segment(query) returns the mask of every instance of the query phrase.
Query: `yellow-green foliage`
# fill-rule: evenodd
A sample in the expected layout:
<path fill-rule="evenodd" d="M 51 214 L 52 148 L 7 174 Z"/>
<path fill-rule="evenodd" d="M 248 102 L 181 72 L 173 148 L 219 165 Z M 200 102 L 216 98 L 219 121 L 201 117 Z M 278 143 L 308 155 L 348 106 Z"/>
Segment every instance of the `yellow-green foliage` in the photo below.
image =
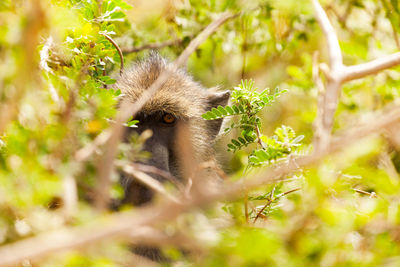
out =
<path fill-rule="evenodd" d="M 187 65 L 188 71 L 205 86 L 219 85 L 228 89 L 250 78 L 255 82 L 243 82 L 232 91 L 232 104 L 214 109 L 204 115 L 205 119 L 232 118 L 217 148 L 224 169 L 232 180 L 251 179 L 253 174 L 278 162 L 289 163 L 292 156 L 311 153 L 313 133 L 312 124 L 316 116 L 318 92 L 312 78 L 312 58 L 315 51 L 320 51 L 319 60 L 326 61 L 326 43 L 314 16 L 311 1 L 287 0 L 283 1 L 207 0 L 168 1 L 158 0 L 0 0 L 0 247 L 25 238 L 65 227 L 85 224 L 99 216 L 87 199 L 96 182 L 96 155 L 83 162 L 77 160 L 76 152 L 94 140 L 101 132 L 110 127 L 116 113 L 115 105 L 121 92 L 113 86 L 120 70 L 121 60 L 116 48 L 106 37 L 110 37 L 122 48 L 126 65 L 146 54 L 144 50 L 134 53 L 127 52 L 131 47 L 174 41 L 160 48 L 160 53 L 174 60 L 195 36 L 223 11 L 244 13 L 223 25 L 191 55 Z M 320 160 L 317 164 L 301 169 L 280 181 L 240 195 L 238 199 L 212 206 L 204 213 L 197 212 L 181 217 L 168 225 L 166 233 L 182 231 L 188 236 L 196 238 L 205 253 L 183 253 L 178 247 L 165 249 L 166 255 L 186 266 L 400 266 L 400 252 L 400 157 L 399 148 L 383 136 L 372 136 L 355 142 L 344 150 Z M 358 64 L 399 50 L 400 2 L 393 0 L 327 0 L 322 2 L 338 34 L 345 64 Z M 368 114 L 398 100 L 400 84 L 399 67 L 384 72 L 344 84 L 334 122 L 334 132 L 349 128 Z M 39 261 L 35 266 L 120 266 L 130 255 L 129 248 L 115 240 L 106 240 L 63 254 L 54 254 Z M 64 182 L 73 176 L 79 188 L 79 201 L 74 214 L 66 216 L 59 206 L 64 193 Z M 132 146 L 120 145 L 118 159 L 124 160 L 139 153 L 141 137 L 134 137 Z M 112 194 L 115 199 L 121 197 L 121 190 L 114 172 Z M 260 88 L 285 88 L 285 94 L 257 90 L 255 84 Z"/>

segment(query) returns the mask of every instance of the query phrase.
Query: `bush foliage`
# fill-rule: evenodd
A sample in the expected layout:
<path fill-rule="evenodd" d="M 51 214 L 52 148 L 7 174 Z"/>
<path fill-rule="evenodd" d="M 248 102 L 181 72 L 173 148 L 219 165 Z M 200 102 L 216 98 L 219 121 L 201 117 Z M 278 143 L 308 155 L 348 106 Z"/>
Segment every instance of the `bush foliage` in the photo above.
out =
<path fill-rule="evenodd" d="M 297 156 L 312 154 L 314 133 L 312 124 L 317 115 L 318 90 L 313 80 L 313 53 L 320 50 L 320 61 L 328 61 L 324 37 L 316 21 L 311 1 L 225 0 L 212 1 L 66 0 L 1 0 L 0 5 L 0 255 L 9 244 L 52 231 L 84 225 L 98 219 L 114 215 L 112 211 L 98 212 L 88 200 L 96 185 L 99 154 L 80 161 L 77 153 L 111 127 L 121 92 L 114 86 L 121 68 L 146 55 L 148 46 L 158 48 L 161 54 L 173 60 L 179 55 L 193 38 L 223 12 L 239 13 L 237 17 L 225 23 L 190 56 L 187 68 L 196 80 L 209 87 L 219 85 L 232 90 L 230 105 L 213 108 L 202 116 L 207 120 L 227 118 L 223 134 L 216 148 L 228 181 L 247 181 L 278 164 L 290 164 Z M 319 159 L 314 165 L 303 167 L 285 176 L 246 192 L 236 198 L 179 216 L 164 229 L 169 235 L 181 231 L 202 249 L 198 252 L 183 252 L 178 244 L 163 247 L 163 253 L 173 260 L 166 265 L 198 266 L 400 266 L 400 149 L 395 130 L 384 135 L 372 135 L 353 142 L 346 148 Z M 400 50 L 399 36 L 400 2 L 392 0 L 329 0 L 321 1 L 337 33 L 345 65 L 359 64 Z M 397 67 L 343 85 L 334 119 L 333 132 L 339 132 L 369 118 L 371 113 L 399 102 L 400 73 Z M 99 242 L 93 242 L 83 249 L 74 248 L 64 253 L 50 253 L 36 261 L 23 260 L 23 266 L 124 266 L 132 255 L 129 246 L 117 240 L 106 239 Z M 117 159 L 122 162 L 147 156 L 139 151 L 146 136 L 135 136 L 130 145 L 120 144 Z M 71 182 L 76 184 L 78 200 L 70 211 L 65 207 Z M 118 174 L 113 172 L 111 194 L 113 199 L 121 198 L 122 190 L 118 183 Z M 136 121 L 129 121 L 126 126 L 135 127 Z M 257 88 L 285 88 L 273 90 Z"/>

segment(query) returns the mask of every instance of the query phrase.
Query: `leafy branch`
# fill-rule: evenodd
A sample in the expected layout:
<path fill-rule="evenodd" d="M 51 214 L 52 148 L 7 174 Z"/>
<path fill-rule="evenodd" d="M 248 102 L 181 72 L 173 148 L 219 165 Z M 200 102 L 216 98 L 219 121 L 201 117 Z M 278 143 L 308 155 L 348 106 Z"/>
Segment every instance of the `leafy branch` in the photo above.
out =
<path fill-rule="evenodd" d="M 228 145 L 228 151 L 234 152 L 243 148 L 251 144 L 257 144 L 257 148 L 249 155 L 249 166 L 261 166 L 269 164 L 273 160 L 283 157 L 291 153 L 296 147 L 300 146 L 299 142 L 303 139 L 303 136 L 295 136 L 294 130 L 288 126 L 283 126 L 275 131 L 275 135 L 270 138 L 262 134 L 260 130 L 261 126 L 261 118 L 257 115 L 264 107 L 269 106 L 277 100 L 286 90 L 275 89 L 273 94 L 268 88 L 258 93 L 258 88 L 254 86 L 254 80 L 242 80 L 240 84 L 233 89 L 231 96 L 232 104 L 224 107 L 220 106 L 214 108 L 202 115 L 205 120 L 214 120 L 234 116 L 240 116 L 239 122 L 232 122 L 230 126 L 223 131 L 227 133 L 236 128 L 241 130 L 240 134 L 236 139 L 232 139 Z"/>

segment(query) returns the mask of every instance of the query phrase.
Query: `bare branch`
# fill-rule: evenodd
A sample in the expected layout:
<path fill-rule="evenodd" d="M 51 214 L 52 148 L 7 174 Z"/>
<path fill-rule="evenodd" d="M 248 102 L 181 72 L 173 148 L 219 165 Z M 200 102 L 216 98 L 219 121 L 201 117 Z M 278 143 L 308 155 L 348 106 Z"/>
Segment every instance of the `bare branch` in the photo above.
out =
<path fill-rule="evenodd" d="M 63 178 L 63 184 L 64 194 L 63 198 L 64 202 L 64 216 L 68 219 L 74 214 L 77 208 L 78 200 L 77 186 L 76 183 L 75 178 L 69 175 L 68 175 Z"/>
<path fill-rule="evenodd" d="M 110 137 L 111 135 L 111 131 L 109 130 L 105 130 L 96 137 L 95 140 L 76 152 L 74 156 L 77 161 L 79 162 L 88 160 L 91 155 L 95 153 L 95 152 L 100 146 L 105 144 Z"/>
<path fill-rule="evenodd" d="M 384 69 L 392 67 L 400 63 L 400 52 L 370 62 L 348 67 L 343 65 L 341 52 L 338 40 L 334 30 L 326 14 L 317 0 L 312 0 L 317 19 L 327 40 L 330 62 L 330 68 L 320 66 L 327 78 L 326 91 L 324 94 L 320 93 L 318 101 L 318 116 L 315 125 L 316 133 L 314 137 L 315 152 L 326 149 L 331 139 L 331 132 L 334 119 L 334 114 L 336 110 L 341 90 L 342 83 L 376 73 Z M 313 78 L 317 88 L 321 88 L 322 84 L 317 72 L 317 62 L 314 58 L 313 74 Z"/>
<path fill-rule="evenodd" d="M 339 70 L 343 66 L 342 60 L 342 56 L 341 51 L 337 37 L 335 31 L 330 22 L 325 12 L 321 6 L 318 0 L 312 0 L 316 15 L 316 18 L 319 24 L 322 29 L 327 40 L 330 62 L 330 66 L 333 71 Z"/>
<path fill-rule="evenodd" d="M 327 40 L 329 57 L 330 58 L 329 62 L 330 68 L 326 87 L 326 91 L 323 96 L 320 96 L 318 114 L 318 119 L 316 123 L 318 127 L 318 132 L 314 139 L 315 151 L 324 150 L 330 141 L 331 132 L 334 114 L 336 109 L 341 87 L 340 86 L 340 81 L 343 69 L 342 56 L 338 40 L 335 32 L 325 12 L 317 0 L 312 0 L 317 20 Z M 317 69 L 317 66 L 313 67 Z M 321 86 L 318 83 L 317 86 Z"/>
<path fill-rule="evenodd" d="M 368 75 L 374 74 L 385 69 L 393 67 L 400 64 L 400 52 L 399 52 L 380 58 L 379 58 L 369 62 L 356 65 L 347 67 L 341 81 L 344 82 L 364 77 Z"/>
<path fill-rule="evenodd" d="M 179 200 L 173 195 L 167 192 L 162 183 L 161 183 L 145 173 L 137 170 L 131 166 L 122 166 L 122 170 L 126 173 L 133 176 L 135 178 L 140 182 L 147 186 L 154 191 L 159 193 L 165 197 L 167 199 L 174 202 L 179 203 Z"/>
<path fill-rule="evenodd" d="M 177 39 L 173 40 L 169 40 L 164 42 L 147 44 L 141 46 L 130 48 L 128 48 L 122 49 L 123 54 L 124 53 L 130 53 L 139 52 L 143 50 L 150 49 L 159 49 L 170 46 L 177 46 L 183 44 L 184 40 L 185 39 Z M 193 35 L 189 38 L 192 39 Z"/>
<path fill-rule="evenodd" d="M 174 62 L 176 66 L 183 66 L 186 62 L 191 54 L 196 50 L 198 46 L 202 43 L 213 33 L 222 25 L 227 21 L 234 18 L 238 17 L 241 13 L 232 14 L 228 12 L 224 12 L 219 18 L 215 20 L 206 27 L 196 38 L 192 40 L 186 48 L 181 54 L 175 62 Z"/>
<path fill-rule="evenodd" d="M 153 174 L 158 175 L 164 178 L 175 185 L 178 189 L 183 190 L 184 188 L 183 184 L 176 178 L 170 174 L 170 173 L 160 169 L 151 165 L 142 164 L 136 163 L 132 163 L 131 165 L 134 169 L 142 172 L 149 173 Z"/>
<path fill-rule="evenodd" d="M 255 127 L 257 137 L 257 141 L 260 146 L 264 149 L 266 149 L 266 145 L 264 143 L 261 138 L 261 133 L 257 124 L 256 122 Z"/>

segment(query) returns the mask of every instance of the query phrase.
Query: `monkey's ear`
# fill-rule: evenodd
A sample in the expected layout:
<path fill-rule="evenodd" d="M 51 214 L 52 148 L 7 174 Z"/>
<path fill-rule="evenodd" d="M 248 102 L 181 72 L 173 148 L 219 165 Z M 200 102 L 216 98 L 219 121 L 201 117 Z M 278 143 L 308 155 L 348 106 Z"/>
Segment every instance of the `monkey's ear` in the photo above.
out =
<path fill-rule="evenodd" d="M 219 106 L 226 106 L 228 103 L 230 96 L 231 92 L 229 91 L 225 91 L 221 92 L 210 92 L 209 96 L 207 97 L 208 105 L 208 109 L 206 110 L 211 110 L 212 108 L 216 108 Z M 219 119 L 217 120 L 212 120 L 208 121 L 207 120 L 208 124 L 209 133 L 213 140 L 216 136 L 217 136 L 220 130 L 223 120 L 224 119 Z"/>
<path fill-rule="evenodd" d="M 216 108 L 219 106 L 223 106 L 227 105 L 231 93 L 228 89 L 227 91 L 219 92 L 211 92 L 208 97 L 208 102 L 210 109 L 215 108 Z"/>

